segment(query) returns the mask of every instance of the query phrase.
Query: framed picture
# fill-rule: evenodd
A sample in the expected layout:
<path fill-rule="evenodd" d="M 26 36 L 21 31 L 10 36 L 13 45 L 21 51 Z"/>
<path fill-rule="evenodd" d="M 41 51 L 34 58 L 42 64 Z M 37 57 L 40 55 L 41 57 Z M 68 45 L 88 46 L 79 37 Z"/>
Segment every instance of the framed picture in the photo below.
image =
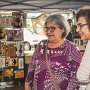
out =
<path fill-rule="evenodd" d="M 13 76 L 13 68 L 9 68 L 11 69 L 5 69 L 4 72 L 4 76 L 10 77 Z"/>
<path fill-rule="evenodd" d="M 15 73 L 15 78 L 24 78 L 24 70 L 16 70 Z"/>
<path fill-rule="evenodd" d="M 17 56 L 24 56 L 24 43 L 22 42 L 16 42 L 17 51 L 16 52 Z"/>
<path fill-rule="evenodd" d="M 79 46 L 80 50 L 85 50 L 85 46 L 87 45 L 84 44 L 84 40 L 81 40 L 80 38 L 79 42 Z"/>
<path fill-rule="evenodd" d="M 16 43 L 7 43 L 7 57 L 16 57 L 16 52 L 17 48 L 16 47 Z"/>
<path fill-rule="evenodd" d="M 1 57 L 5 57 L 6 55 L 6 42 L 0 42 L 0 55 Z"/>
<path fill-rule="evenodd" d="M 6 40 L 6 29 L 2 27 L 0 27 L 0 40 Z"/>
<path fill-rule="evenodd" d="M 19 30 L 7 30 L 7 41 L 22 41 L 23 39 L 23 32 L 20 28 Z"/>
<path fill-rule="evenodd" d="M 79 39 L 74 39 L 74 43 L 78 46 L 80 50 L 85 50 L 85 45 L 83 40 Z"/>
<path fill-rule="evenodd" d="M 4 68 L 5 66 L 5 58 L 0 58 L 0 68 Z"/>
<path fill-rule="evenodd" d="M 4 18 L 4 27 L 7 28 L 13 28 L 12 23 L 12 17 L 8 17 L 10 16 Z"/>
<path fill-rule="evenodd" d="M 18 58 L 18 63 L 19 65 L 18 64 L 19 69 L 24 69 L 24 58 Z"/>
<path fill-rule="evenodd" d="M 4 18 L 0 15 L 0 25 L 3 26 L 4 22 Z"/>
<path fill-rule="evenodd" d="M 22 26 L 23 21 L 22 17 L 22 13 L 20 12 L 14 12 L 12 13 L 13 19 L 13 23 L 12 21 L 13 28 L 21 28 Z"/>
<path fill-rule="evenodd" d="M 78 47 L 79 43 L 79 39 L 74 39 L 74 42 Z"/>
<path fill-rule="evenodd" d="M 8 64 L 6 65 L 11 66 L 18 66 L 18 63 L 17 58 L 13 58 L 7 57 L 7 62 Z"/>

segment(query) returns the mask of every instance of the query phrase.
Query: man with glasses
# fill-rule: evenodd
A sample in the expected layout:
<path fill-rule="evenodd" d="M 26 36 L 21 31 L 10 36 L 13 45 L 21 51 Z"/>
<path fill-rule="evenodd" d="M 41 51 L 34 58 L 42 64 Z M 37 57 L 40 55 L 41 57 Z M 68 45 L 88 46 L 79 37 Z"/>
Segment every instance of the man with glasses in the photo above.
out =
<path fill-rule="evenodd" d="M 89 85 L 90 79 L 90 9 L 82 9 L 77 13 L 76 17 L 77 21 L 77 29 L 76 30 L 79 34 L 82 40 L 88 40 L 88 41 L 85 51 L 84 55 L 82 59 L 82 61 L 79 68 L 77 73 L 77 77 L 81 85 L 82 84 L 86 86 L 87 85 L 86 89 L 85 90 L 90 90 L 90 83 Z M 83 86 L 82 89 L 79 90 L 84 90 L 84 87 Z"/>

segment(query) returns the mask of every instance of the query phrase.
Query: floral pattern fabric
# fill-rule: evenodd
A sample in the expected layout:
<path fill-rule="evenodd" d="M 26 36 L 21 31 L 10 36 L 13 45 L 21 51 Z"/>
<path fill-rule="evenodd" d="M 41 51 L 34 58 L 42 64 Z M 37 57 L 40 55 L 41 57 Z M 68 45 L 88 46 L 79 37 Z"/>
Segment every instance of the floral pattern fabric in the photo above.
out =
<path fill-rule="evenodd" d="M 63 44 L 60 46 L 56 48 L 48 48 L 47 46 L 47 51 L 49 64 L 55 79 L 57 81 L 59 88 L 59 90 L 79 90 L 78 80 L 76 78 L 76 73 L 81 61 L 81 57 L 80 50 L 71 42 L 67 40 L 65 40 Z M 45 55 L 46 49 L 45 50 L 46 46 L 47 40 L 43 40 L 45 41 L 40 42 L 35 51 L 32 59 L 29 65 L 28 71 L 26 79 L 26 82 L 33 83 L 33 88 L 31 89 L 36 90 L 55 90 L 54 87 L 53 82 L 51 78 L 50 74 L 47 67 L 46 60 L 44 59 L 46 59 Z"/>

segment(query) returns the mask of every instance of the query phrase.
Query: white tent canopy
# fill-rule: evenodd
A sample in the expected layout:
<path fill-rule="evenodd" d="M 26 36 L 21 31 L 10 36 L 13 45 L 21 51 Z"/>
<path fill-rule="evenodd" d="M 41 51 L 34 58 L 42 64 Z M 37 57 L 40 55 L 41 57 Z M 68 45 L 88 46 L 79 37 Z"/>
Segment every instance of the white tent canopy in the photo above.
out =
<path fill-rule="evenodd" d="M 89 6 L 90 4 L 90 0 L 0 0 L 0 10 L 9 10 L 7 11 L 14 10 L 20 10 L 24 12 L 54 12 L 62 10 L 71 9 L 75 9 L 80 8 L 84 6 Z"/>

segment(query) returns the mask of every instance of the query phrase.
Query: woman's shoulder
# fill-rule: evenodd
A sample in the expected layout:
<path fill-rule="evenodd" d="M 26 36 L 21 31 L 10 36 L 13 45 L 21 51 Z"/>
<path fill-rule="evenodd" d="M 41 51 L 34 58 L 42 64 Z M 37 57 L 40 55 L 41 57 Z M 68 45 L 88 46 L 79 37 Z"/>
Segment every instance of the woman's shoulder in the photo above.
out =
<path fill-rule="evenodd" d="M 66 42 L 67 46 L 72 47 L 70 48 L 80 50 L 79 48 L 75 43 L 68 40 L 66 40 Z"/>
<path fill-rule="evenodd" d="M 40 41 L 40 43 L 44 43 L 47 42 L 47 39 L 43 39 L 45 40 Z"/>
<path fill-rule="evenodd" d="M 47 40 L 43 40 L 39 42 L 40 47 L 41 46 L 44 46 L 47 42 Z"/>
<path fill-rule="evenodd" d="M 69 45 L 76 46 L 73 41 L 72 43 L 71 41 L 66 39 L 66 43 Z"/>
<path fill-rule="evenodd" d="M 39 42 L 36 48 L 36 50 L 40 49 L 46 46 L 47 40 L 43 40 Z"/>

